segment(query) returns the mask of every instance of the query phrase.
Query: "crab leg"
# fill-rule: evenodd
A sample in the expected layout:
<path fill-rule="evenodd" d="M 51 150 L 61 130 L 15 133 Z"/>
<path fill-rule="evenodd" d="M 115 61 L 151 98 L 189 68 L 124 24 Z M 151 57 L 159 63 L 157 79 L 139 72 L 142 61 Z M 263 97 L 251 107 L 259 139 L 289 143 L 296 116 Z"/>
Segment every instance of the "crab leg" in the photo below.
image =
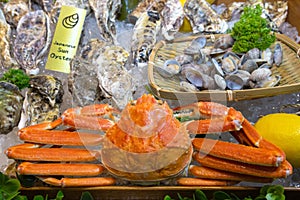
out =
<path fill-rule="evenodd" d="M 289 162 L 285 161 L 278 167 L 271 167 L 254 165 L 235 161 L 232 161 L 208 155 L 205 155 L 199 152 L 195 152 L 193 156 L 193 158 L 203 166 L 231 172 L 239 173 L 244 174 L 269 178 L 285 178 L 289 175 L 292 174 L 293 169 Z"/>
<path fill-rule="evenodd" d="M 100 153 L 97 151 L 83 149 L 53 148 L 27 148 L 16 146 L 12 147 L 11 147 L 6 150 L 6 154 L 8 158 L 19 160 L 36 161 L 59 161 L 63 162 L 63 161 L 67 162 L 71 161 L 78 162 L 84 162 L 96 161 L 100 159 Z"/>
<path fill-rule="evenodd" d="M 246 120 L 240 112 L 231 107 L 227 107 L 221 104 L 212 102 L 198 102 L 193 104 L 174 109 L 179 112 L 184 113 L 179 115 L 186 115 L 189 117 L 196 119 L 204 118 L 204 117 L 209 119 L 195 120 L 187 123 L 186 127 L 191 133 L 198 134 L 203 134 L 223 132 L 230 131 L 238 131 L 245 128 L 244 125 L 248 125 Z M 250 142 L 254 144 L 259 144 L 262 139 L 261 135 L 260 135 L 255 131 L 250 130 L 245 132 L 245 137 L 247 137 Z"/>
<path fill-rule="evenodd" d="M 48 184 L 61 187 L 88 187 L 101 186 L 105 186 L 114 185 L 116 181 L 114 178 L 110 177 L 97 177 L 79 178 L 66 178 L 58 179 L 50 177 L 47 178 L 43 177 L 39 177 L 39 179 Z"/>
<path fill-rule="evenodd" d="M 73 132 L 60 130 L 42 130 L 36 129 L 35 125 L 25 128 L 21 129 L 18 133 L 20 139 L 24 141 L 29 142 L 43 144 L 61 145 L 78 146 L 95 146 L 101 144 L 103 138 L 104 137 L 99 134 L 88 133 L 78 132 L 77 131 Z"/>
<path fill-rule="evenodd" d="M 192 165 L 190 165 L 189 170 L 190 173 L 196 177 L 199 178 L 211 179 L 224 180 L 243 181 L 254 182 L 269 183 L 273 181 L 273 179 L 271 178 L 266 178 L 254 176 L 247 175 L 224 171 L 206 167 L 202 166 Z"/>
<path fill-rule="evenodd" d="M 192 142 L 194 148 L 204 154 L 208 154 L 212 156 L 246 163 L 267 166 L 278 166 L 282 163 L 284 159 L 279 155 L 278 151 L 259 148 L 232 143 L 218 140 L 214 140 L 206 138 L 195 138 Z"/>
<path fill-rule="evenodd" d="M 92 105 L 83 107 L 71 108 L 65 111 L 62 115 L 62 120 L 64 125 L 68 125 L 74 127 L 75 127 L 92 130 L 102 130 L 104 131 L 111 127 L 114 123 L 114 122 L 110 120 L 114 120 L 113 112 L 114 113 L 119 113 L 119 111 L 112 107 L 107 104 L 95 104 L 97 105 Z M 102 117 L 106 115 L 108 119 L 102 118 Z"/>
<path fill-rule="evenodd" d="M 105 169 L 102 165 L 96 164 L 92 164 L 70 163 L 37 163 L 23 162 L 18 166 L 17 170 L 20 174 L 25 175 L 55 175 L 76 176 L 97 176 L 101 174 L 104 170 Z"/>
<path fill-rule="evenodd" d="M 228 186 L 233 185 L 238 183 L 237 181 L 219 180 L 215 180 L 207 179 L 197 178 L 184 177 L 177 179 L 177 185 L 192 186 Z"/>
<path fill-rule="evenodd" d="M 249 121 L 245 119 L 243 123 L 243 129 L 236 131 L 231 132 L 231 133 L 240 143 L 249 145 L 250 146 L 255 146 L 261 148 L 267 149 L 269 150 L 273 150 L 277 151 L 279 156 L 281 156 L 284 161 L 286 157 L 286 156 L 284 151 L 280 148 L 272 143 L 262 138 L 259 141 L 259 143 L 254 143 L 244 136 L 252 133 L 254 135 L 259 135 L 259 134 L 255 128 Z"/>

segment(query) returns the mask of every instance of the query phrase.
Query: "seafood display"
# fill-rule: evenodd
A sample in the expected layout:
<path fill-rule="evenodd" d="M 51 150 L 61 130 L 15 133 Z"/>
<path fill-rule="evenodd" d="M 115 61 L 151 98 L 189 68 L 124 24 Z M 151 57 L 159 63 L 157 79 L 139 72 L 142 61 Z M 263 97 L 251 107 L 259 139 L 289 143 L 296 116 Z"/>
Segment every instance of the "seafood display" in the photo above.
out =
<path fill-rule="evenodd" d="M 230 34 L 226 34 L 240 18 L 245 8 L 259 4 L 274 36 L 279 32 L 287 35 L 294 41 L 300 41 L 296 28 L 286 22 L 288 7 L 287 1 L 280 0 L 273 3 L 254 0 L 215 5 L 205 0 L 141 0 L 124 21 L 120 21 L 119 17 L 123 0 L 11 0 L 0 3 L 0 76 L 10 69 L 22 69 L 30 79 L 30 85 L 20 90 L 14 85 L 0 80 L 0 135 L 11 133 L 25 143 L 10 146 L 4 153 L 6 158 L 14 162 L 14 169 L 18 175 L 31 176 L 37 180 L 37 184 L 61 187 L 84 187 L 118 185 L 148 185 L 219 186 L 234 185 L 243 182 L 271 183 L 277 179 L 286 178 L 293 173 L 293 167 L 286 158 L 285 153 L 281 148 L 264 139 L 247 118 L 255 109 L 244 110 L 236 107 L 227 107 L 223 104 L 185 97 L 186 93 L 215 92 L 225 91 L 230 95 L 239 90 L 253 91 L 280 85 L 287 79 L 275 73 L 283 69 L 288 56 L 285 45 L 278 39 L 270 47 L 263 50 L 253 48 L 242 53 L 234 52 L 233 47 L 236 41 Z M 85 9 L 86 14 L 82 32 L 78 33 L 79 42 L 75 57 L 69 58 L 70 73 L 64 73 L 46 68 L 49 49 L 58 19 L 62 5 L 72 6 Z M 149 80 L 150 65 L 154 65 L 155 75 L 165 82 L 175 82 L 176 90 L 183 98 L 176 96 L 176 102 L 171 98 L 165 101 L 162 95 L 153 96 L 154 92 Z M 64 20 L 65 28 L 72 29 L 77 23 L 78 17 L 77 13 L 71 13 Z M 68 53 L 66 46 L 73 48 L 72 40 L 69 44 L 58 43 L 60 53 Z M 189 22 L 189 32 L 182 31 L 183 22 Z M 161 47 L 156 44 L 162 44 L 163 52 L 159 52 Z M 227 140 L 220 136 L 230 136 Z M 159 87 L 161 92 L 165 87 Z"/>
<path fill-rule="evenodd" d="M 130 101 L 122 112 L 106 104 L 91 105 L 84 107 L 71 108 L 65 111 L 62 116 L 52 122 L 34 125 L 23 128 L 18 132 L 19 138 L 27 143 L 10 147 L 6 152 L 7 157 L 20 161 L 17 170 L 19 174 L 28 175 L 35 175 L 47 184 L 64 187 L 113 185 L 119 180 L 115 177 L 134 182 L 155 182 L 175 178 L 178 185 L 194 185 L 193 177 L 182 177 L 182 172 L 190 163 L 192 155 L 196 167 L 190 166 L 190 172 L 201 180 L 200 173 L 209 174 L 198 165 L 210 168 L 214 171 L 209 178 L 213 184 L 225 185 L 231 182 L 246 180 L 259 180 L 264 183 L 277 178 L 286 177 L 292 173 L 293 168 L 285 158 L 285 153 L 278 147 L 262 138 L 251 124 L 240 112 L 217 103 L 209 102 L 199 102 L 189 105 L 175 108 L 176 114 L 184 117 L 188 116 L 194 119 L 201 119 L 181 123 L 174 116 L 173 110 L 169 107 L 167 103 L 156 99 L 152 95 L 146 94 L 135 101 Z M 218 133 L 229 131 L 242 144 L 237 144 L 205 138 L 194 138 L 189 135 Z M 75 128 L 83 131 L 71 131 L 75 129 L 59 130 L 55 128 L 61 125 Z M 226 174 L 230 172 L 233 176 L 228 179 L 220 180 L 220 174 Z M 80 146 L 86 148 L 64 148 L 60 146 Z M 97 149 L 98 144 L 102 144 L 102 149 Z M 56 176 L 66 176 L 61 179 Z M 92 145 L 96 148 L 89 149 Z M 97 131 L 92 134 L 91 130 Z M 47 147 L 46 144 L 54 146 Z"/>
<path fill-rule="evenodd" d="M 21 114 L 23 100 L 24 98 L 17 86 L 13 84 L 6 82 L 0 81 L 0 134 L 6 134 L 10 132 L 19 122 Z"/>

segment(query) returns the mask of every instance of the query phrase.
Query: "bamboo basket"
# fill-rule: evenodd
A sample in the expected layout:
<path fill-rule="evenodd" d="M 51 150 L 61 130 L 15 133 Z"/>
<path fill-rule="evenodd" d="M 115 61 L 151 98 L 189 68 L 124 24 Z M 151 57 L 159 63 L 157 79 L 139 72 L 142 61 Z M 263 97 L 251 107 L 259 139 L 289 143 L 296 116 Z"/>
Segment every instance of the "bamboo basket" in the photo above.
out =
<path fill-rule="evenodd" d="M 179 77 L 166 78 L 162 77 L 157 71 L 155 67 L 163 65 L 165 60 L 174 58 L 178 55 L 183 54 L 183 50 L 190 44 L 192 40 L 200 36 L 197 35 L 178 38 L 171 42 L 163 41 L 158 42 L 153 49 L 149 59 L 148 70 L 148 74 L 149 84 L 153 94 L 161 98 L 173 100 L 188 100 L 192 98 L 201 101 L 233 101 L 248 100 L 258 98 L 269 97 L 284 94 L 294 93 L 300 91 L 300 61 L 299 57 L 300 53 L 300 45 L 296 43 L 285 35 L 276 33 L 276 40 L 281 44 L 283 51 L 283 63 L 278 67 L 274 66 L 271 68 L 272 74 L 281 76 L 281 79 L 278 85 L 274 87 L 249 89 L 235 90 L 204 90 L 197 92 L 189 92 L 183 91 L 179 83 L 180 83 Z M 204 35 L 207 39 L 214 40 L 221 36 L 223 34 L 217 34 L 213 35 Z"/>

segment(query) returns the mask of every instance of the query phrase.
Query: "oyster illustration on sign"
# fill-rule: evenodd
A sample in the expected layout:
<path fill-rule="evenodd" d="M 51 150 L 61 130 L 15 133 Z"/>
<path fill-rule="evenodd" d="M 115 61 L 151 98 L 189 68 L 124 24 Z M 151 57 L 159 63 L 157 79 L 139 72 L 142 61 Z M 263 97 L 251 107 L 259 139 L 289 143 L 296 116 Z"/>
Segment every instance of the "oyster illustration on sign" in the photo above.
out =
<path fill-rule="evenodd" d="M 74 13 L 76 14 L 73 14 L 64 18 L 62 21 L 62 25 L 66 28 L 74 28 L 77 24 L 79 20 L 79 17 L 78 13 Z"/>

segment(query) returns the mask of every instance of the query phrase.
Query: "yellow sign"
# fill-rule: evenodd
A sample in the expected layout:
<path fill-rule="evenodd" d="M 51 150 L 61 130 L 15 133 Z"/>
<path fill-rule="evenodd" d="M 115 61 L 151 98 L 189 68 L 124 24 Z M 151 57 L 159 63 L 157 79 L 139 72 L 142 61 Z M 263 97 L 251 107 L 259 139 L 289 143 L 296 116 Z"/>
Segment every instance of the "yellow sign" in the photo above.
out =
<path fill-rule="evenodd" d="M 56 27 L 49 53 L 47 62 L 45 68 L 51 70 L 67 73 L 71 72 L 70 71 L 70 63 L 71 59 L 75 56 L 77 49 L 83 26 L 86 14 L 86 10 L 74 7 L 68 6 L 61 6 L 61 10 Z"/>

